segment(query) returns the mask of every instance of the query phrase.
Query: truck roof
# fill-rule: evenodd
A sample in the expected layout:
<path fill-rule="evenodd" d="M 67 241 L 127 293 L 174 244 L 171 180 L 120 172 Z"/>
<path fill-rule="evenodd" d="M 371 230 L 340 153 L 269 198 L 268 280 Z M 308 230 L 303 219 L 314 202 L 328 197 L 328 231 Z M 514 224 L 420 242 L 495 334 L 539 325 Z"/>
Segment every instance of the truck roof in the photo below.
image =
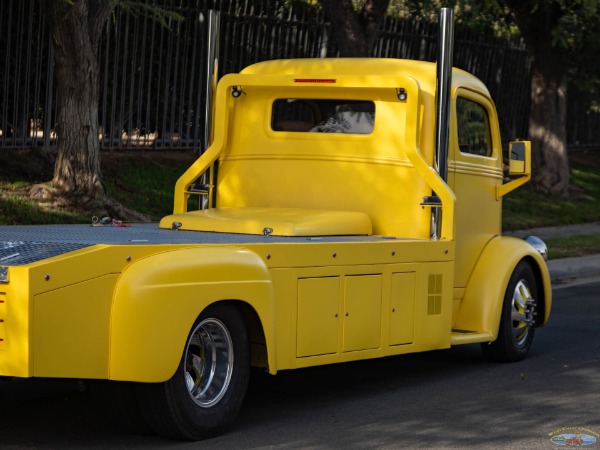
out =
<path fill-rule="evenodd" d="M 247 67 L 239 73 L 244 74 L 279 75 L 291 75 L 297 78 L 328 78 L 347 75 L 358 76 L 391 76 L 399 74 L 412 77 L 418 81 L 420 89 L 435 96 L 436 84 L 436 64 L 432 62 L 404 59 L 386 58 L 300 58 L 298 59 L 285 59 L 260 62 Z M 489 92 L 486 86 L 475 76 L 465 71 L 455 67 L 452 72 L 452 86 L 462 86 L 485 93 L 489 98 Z"/>

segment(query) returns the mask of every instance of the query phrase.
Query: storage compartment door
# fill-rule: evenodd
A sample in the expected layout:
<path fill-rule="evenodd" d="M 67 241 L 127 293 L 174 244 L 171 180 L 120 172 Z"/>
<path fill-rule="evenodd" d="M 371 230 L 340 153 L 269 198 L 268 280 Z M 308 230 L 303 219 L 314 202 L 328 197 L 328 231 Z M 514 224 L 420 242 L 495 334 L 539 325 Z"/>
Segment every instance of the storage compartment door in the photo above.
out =
<path fill-rule="evenodd" d="M 415 293 L 415 272 L 409 272 L 405 273 L 392 273 L 391 300 L 390 325 L 389 340 L 390 345 L 395 345 L 412 343 L 414 339 L 414 315 Z"/>
<path fill-rule="evenodd" d="M 382 275 L 367 275 L 345 276 L 345 285 L 344 336 L 343 347 L 344 352 L 379 348 L 381 340 L 381 318 L 382 286 Z"/>
<path fill-rule="evenodd" d="M 340 284 L 339 277 L 304 278 L 298 280 L 298 304 L 297 327 L 297 357 L 303 357 L 336 353 L 338 349 L 339 300 Z"/>

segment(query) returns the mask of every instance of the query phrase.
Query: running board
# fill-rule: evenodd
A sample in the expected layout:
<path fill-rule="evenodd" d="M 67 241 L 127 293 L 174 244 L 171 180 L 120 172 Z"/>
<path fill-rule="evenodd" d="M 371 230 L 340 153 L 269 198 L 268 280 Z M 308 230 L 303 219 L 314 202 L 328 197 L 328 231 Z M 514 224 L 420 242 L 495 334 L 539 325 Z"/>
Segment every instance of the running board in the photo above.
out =
<path fill-rule="evenodd" d="M 491 337 L 490 333 L 479 332 L 475 331 L 465 330 L 453 329 L 451 335 L 451 345 L 458 345 L 474 343 L 491 342 Z"/>

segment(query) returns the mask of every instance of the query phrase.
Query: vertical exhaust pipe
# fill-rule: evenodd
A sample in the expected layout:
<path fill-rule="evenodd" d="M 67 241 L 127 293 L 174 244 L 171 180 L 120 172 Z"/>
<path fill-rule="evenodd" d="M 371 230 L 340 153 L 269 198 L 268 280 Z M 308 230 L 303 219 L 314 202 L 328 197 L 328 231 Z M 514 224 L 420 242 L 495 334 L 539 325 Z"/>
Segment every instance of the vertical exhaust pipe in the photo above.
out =
<path fill-rule="evenodd" d="M 202 152 L 206 151 L 212 141 L 212 123 L 213 119 L 212 112 L 215 92 L 218 79 L 218 67 L 220 32 L 220 12 L 212 9 L 208 11 L 208 17 L 206 21 L 207 37 L 206 70 L 206 76 L 204 90 L 206 100 L 205 105 L 204 135 Z M 204 21 L 204 14 L 200 12 L 200 21 Z"/>
<path fill-rule="evenodd" d="M 438 54 L 436 73 L 436 118 L 435 141 L 435 169 L 443 180 L 447 183 L 448 173 L 448 158 L 450 115 L 450 106 L 452 79 L 454 24 L 453 12 L 452 8 L 441 8 L 439 19 Z M 433 206 L 432 213 L 431 238 L 435 240 L 439 239 L 441 232 L 442 211 L 439 198 L 433 193 L 433 203 L 436 199 L 439 206 Z"/>
<path fill-rule="evenodd" d="M 219 64 L 218 65 L 219 53 L 220 31 L 220 12 L 212 9 L 208 11 L 208 16 L 205 20 L 204 14 L 200 13 L 199 21 L 206 23 L 206 33 L 207 43 L 205 84 L 204 89 L 205 99 L 204 122 L 204 133 L 202 147 L 199 153 L 204 153 L 208 148 L 212 142 L 213 118 L 214 95 L 215 95 L 218 78 Z M 200 181 L 200 189 L 207 193 L 200 196 L 200 209 L 207 209 L 209 205 L 209 197 L 211 193 L 210 185 L 211 183 L 209 172 L 202 173 Z M 214 171 L 214 166 L 209 170 Z"/>
<path fill-rule="evenodd" d="M 436 108 L 436 169 L 443 180 L 447 182 L 450 110 L 451 87 L 452 83 L 453 47 L 453 37 L 454 29 L 453 10 L 450 8 L 441 8 L 439 22 L 438 53 L 437 67 Z"/>

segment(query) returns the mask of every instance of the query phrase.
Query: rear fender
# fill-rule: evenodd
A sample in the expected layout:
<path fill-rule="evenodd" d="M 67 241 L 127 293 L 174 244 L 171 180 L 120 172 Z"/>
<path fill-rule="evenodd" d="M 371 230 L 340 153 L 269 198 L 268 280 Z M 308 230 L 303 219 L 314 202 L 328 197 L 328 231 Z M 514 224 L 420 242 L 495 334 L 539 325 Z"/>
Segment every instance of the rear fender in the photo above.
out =
<path fill-rule="evenodd" d="M 532 266 L 537 279 L 539 299 L 542 303 L 541 308 L 542 317 L 538 317 L 538 326 L 544 325 L 547 321 L 550 313 L 552 297 L 550 277 L 546 263 L 541 255 L 528 243 L 524 240 L 512 237 L 497 236 L 488 243 L 479 258 L 467 285 L 459 314 L 455 325 L 455 329 L 470 330 L 490 334 L 490 341 L 497 339 L 503 300 L 512 273 L 519 262 L 524 259 L 528 260 Z"/>
<path fill-rule="evenodd" d="M 274 369 L 274 296 L 269 273 L 262 259 L 254 253 L 244 249 L 229 247 L 198 247 L 164 252 L 147 257 L 134 263 L 124 271 L 115 288 L 111 317 L 109 371 L 109 379 L 144 382 L 162 382 L 171 378 L 179 364 L 187 337 L 197 317 L 209 305 L 224 300 L 237 300 L 245 302 L 253 308 L 262 323 L 267 349 L 269 367 Z"/>

